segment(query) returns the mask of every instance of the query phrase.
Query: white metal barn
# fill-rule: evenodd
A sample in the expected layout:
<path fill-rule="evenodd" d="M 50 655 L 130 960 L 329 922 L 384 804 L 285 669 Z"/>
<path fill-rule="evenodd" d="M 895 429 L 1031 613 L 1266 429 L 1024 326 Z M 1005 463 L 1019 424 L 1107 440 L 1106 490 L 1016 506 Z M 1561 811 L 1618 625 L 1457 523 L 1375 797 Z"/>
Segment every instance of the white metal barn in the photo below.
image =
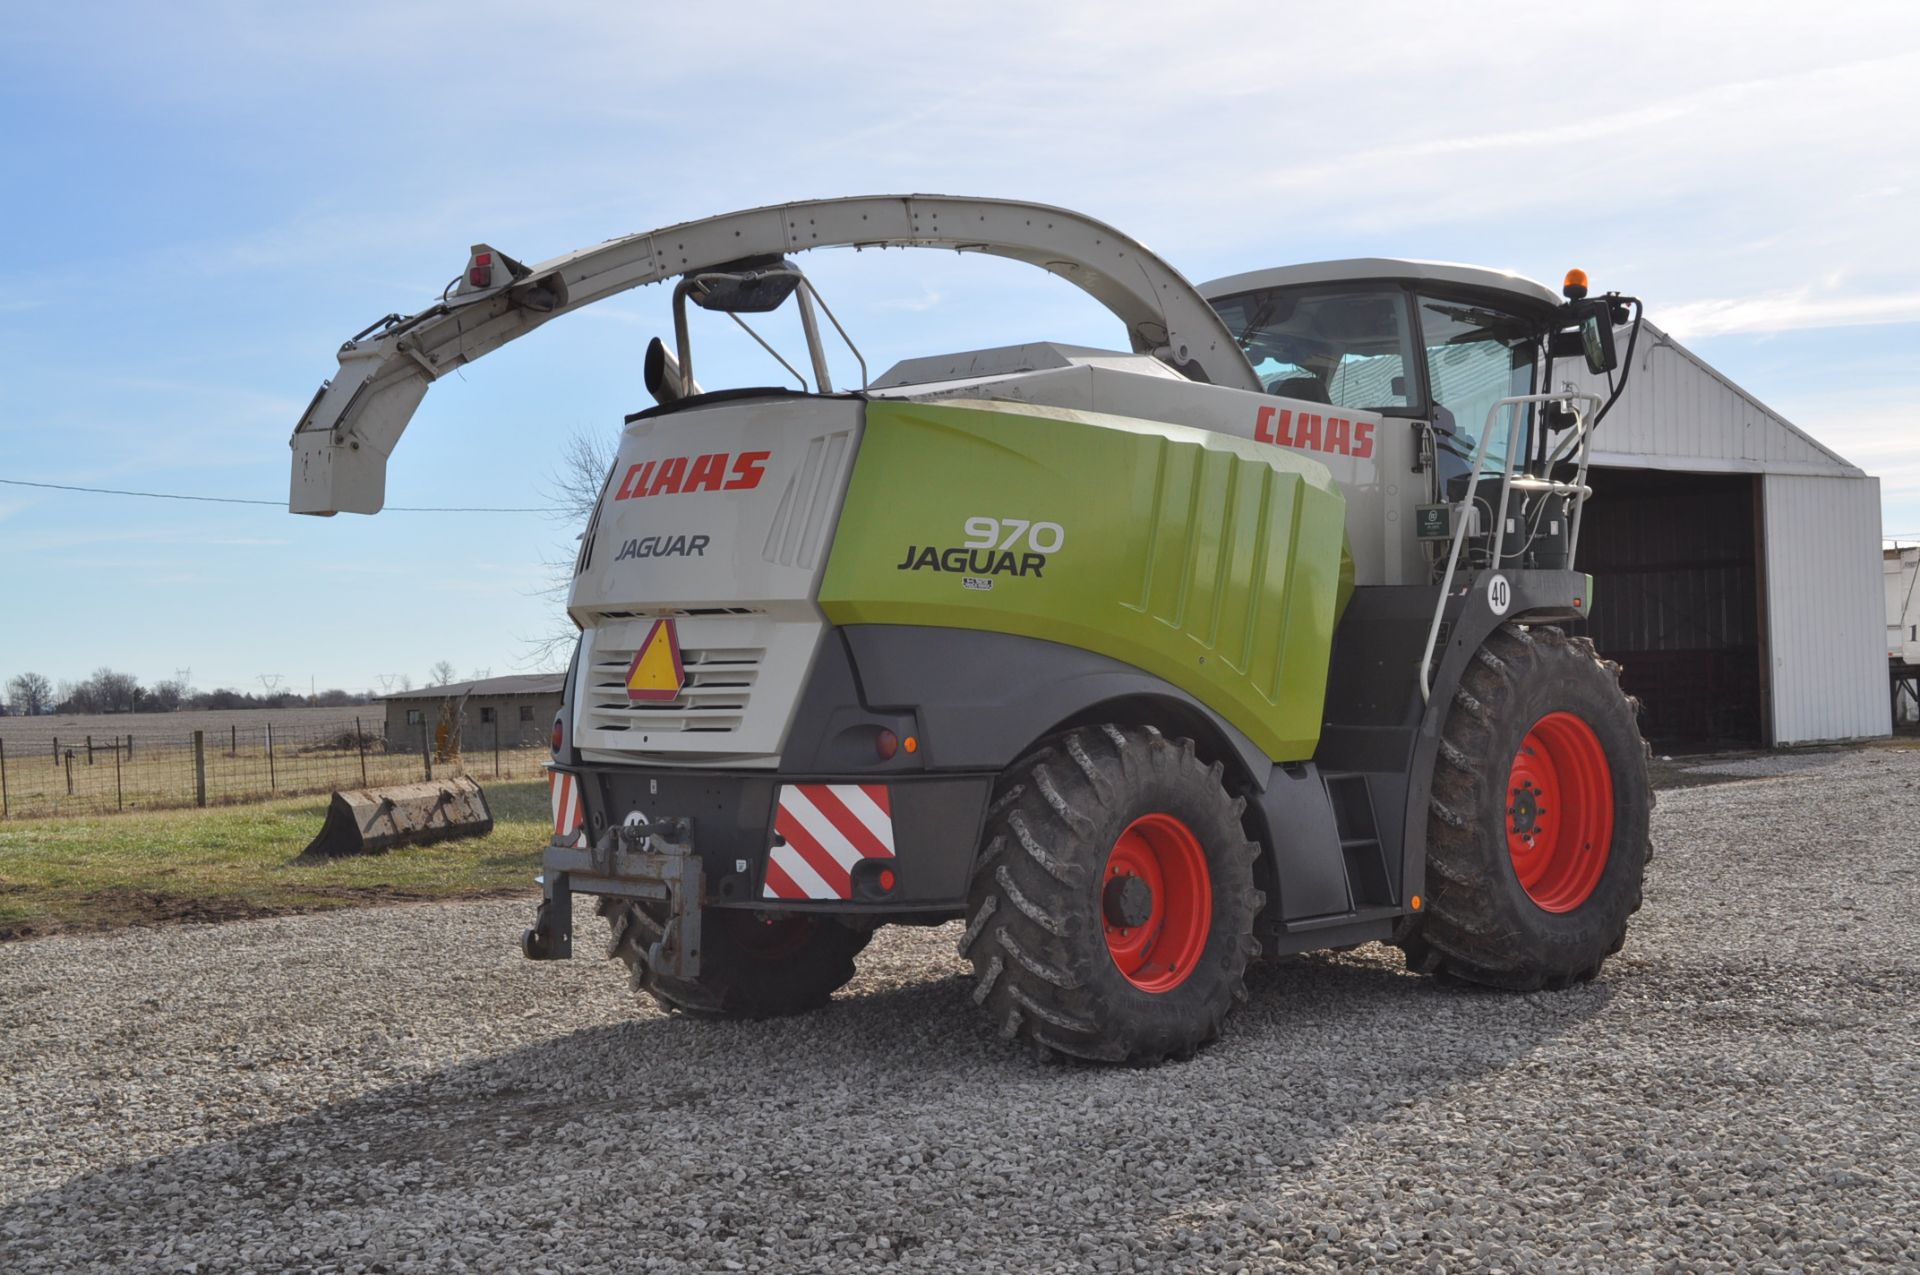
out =
<path fill-rule="evenodd" d="M 1580 548 L 1580 566 L 1597 577 L 1591 635 L 1601 651 L 1624 663 L 1626 687 L 1645 701 L 1649 737 L 1782 745 L 1883 736 L 1891 730 L 1878 480 L 1814 440 L 1649 322 L 1643 325 L 1627 389 L 1596 435 L 1594 489 Z M 1601 394 L 1575 359 L 1555 364 Z"/>

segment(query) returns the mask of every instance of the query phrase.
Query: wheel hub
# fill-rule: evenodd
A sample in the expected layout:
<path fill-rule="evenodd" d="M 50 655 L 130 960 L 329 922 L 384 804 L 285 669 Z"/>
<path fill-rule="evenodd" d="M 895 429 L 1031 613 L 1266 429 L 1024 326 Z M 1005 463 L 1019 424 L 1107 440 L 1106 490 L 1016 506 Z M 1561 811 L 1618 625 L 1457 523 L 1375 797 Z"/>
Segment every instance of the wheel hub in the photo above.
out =
<path fill-rule="evenodd" d="M 1507 809 L 1511 820 L 1511 831 L 1524 837 L 1531 836 L 1544 809 L 1539 803 L 1538 792 L 1529 778 L 1512 790 L 1512 805 Z"/>
<path fill-rule="evenodd" d="M 1152 916 L 1154 901 L 1152 889 L 1142 878 L 1122 871 L 1108 880 L 1103 891 L 1103 913 L 1108 925 L 1124 929 L 1132 929 L 1142 927 Z"/>

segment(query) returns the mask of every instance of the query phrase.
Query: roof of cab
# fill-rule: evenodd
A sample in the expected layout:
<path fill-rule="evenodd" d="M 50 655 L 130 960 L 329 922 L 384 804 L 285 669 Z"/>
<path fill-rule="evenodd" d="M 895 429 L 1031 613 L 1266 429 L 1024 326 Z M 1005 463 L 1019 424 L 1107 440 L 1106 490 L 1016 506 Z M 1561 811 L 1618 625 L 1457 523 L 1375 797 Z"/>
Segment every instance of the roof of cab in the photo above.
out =
<path fill-rule="evenodd" d="M 1399 280 L 1440 283 L 1502 292 L 1555 307 L 1561 304 L 1561 297 L 1543 284 L 1514 273 L 1461 264 L 1376 257 L 1364 257 L 1269 268 L 1227 276 L 1198 285 L 1198 291 L 1209 300 L 1263 288 L 1371 280 Z"/>

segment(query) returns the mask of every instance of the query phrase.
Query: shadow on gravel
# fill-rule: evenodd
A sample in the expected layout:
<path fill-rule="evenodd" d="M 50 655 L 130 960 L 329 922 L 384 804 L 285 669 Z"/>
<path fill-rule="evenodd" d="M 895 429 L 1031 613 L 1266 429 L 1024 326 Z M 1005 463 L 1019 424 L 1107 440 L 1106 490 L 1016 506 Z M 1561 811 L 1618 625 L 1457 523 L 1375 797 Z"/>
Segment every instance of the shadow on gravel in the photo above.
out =
<path fill-rule="evenodd" d="M 1250 997 L 1223 1040 L 1189 1063 L 1132 1071 L 1037 1063 L 987 1033 L 958 975 L 844 998 L 814 1016 L 763 1023 L 713 1023 L 649 1014 L 445 1068 L 300 1117 L 241 1130 L 207 1144 L 74 1180 L 0 1211 L 0 1270 L 146 1263 L 165 1245 L 163 1269 L 357 1263 L 388 1270 L 406 1254 L 471 1252 L 484 1269 L 527 1269 L 551 1261 L 562 1229 L 569 1263 L 644 1253 L 694 1262 L 716 1253 L 774 1269 L 850 1255 L 884 1235 L 888 1254 L 965 1242 L 989 1218 L 1028 1218 L 1021 1244 L 1139 1243 L 1199 1210 L 1235 1210 L 1309 1171 L 1327 1144 L 1355 1126 L 1405 1119 L 1415 1139 L 1415 1104 L 1510 1066 L 1604 1009 L 1606 985 L 1525 997 L 1439 987 L 1393 967 L 1398 955 L 1376 948 L 1255 968 Z"/>

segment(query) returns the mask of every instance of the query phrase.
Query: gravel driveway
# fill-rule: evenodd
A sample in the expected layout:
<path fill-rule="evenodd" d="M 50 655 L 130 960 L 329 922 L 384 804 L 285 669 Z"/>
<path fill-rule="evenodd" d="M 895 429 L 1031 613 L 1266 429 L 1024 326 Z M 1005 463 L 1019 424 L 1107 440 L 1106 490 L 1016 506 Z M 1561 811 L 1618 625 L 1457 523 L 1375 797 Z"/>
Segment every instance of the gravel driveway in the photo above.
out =
<path fill-rule="evenodd" d="M 525 904 L 446 904 L 26 942 L 0 948 L 0 1271 L 867 1270 L 895 1264 L 934 1271 L 1365 1269 L 1472 1270 L 1819 1270 L 1920 1263 L 1920 1044 L 1913 903 L 1920 894 L 1920 751 L 1863 750 L 1774 774 L 1662 794 L 1646 910 L 1600 983 L 1572 992 L 1518 996 L 1442 988 L 1404 972 L 1382 946 L 1263 967 L 1225 1040 L 1190 1063 L 1137 1072 L 1041 1065 L 1009 1053 L 976 1022 L 948 930 L 883 932 L 836 1006 L 812 1017 L 756 1026 L 687 1022 L 635 1004 L 615 968 L 591 959 L 535 966 L 514 953 Z"/>

